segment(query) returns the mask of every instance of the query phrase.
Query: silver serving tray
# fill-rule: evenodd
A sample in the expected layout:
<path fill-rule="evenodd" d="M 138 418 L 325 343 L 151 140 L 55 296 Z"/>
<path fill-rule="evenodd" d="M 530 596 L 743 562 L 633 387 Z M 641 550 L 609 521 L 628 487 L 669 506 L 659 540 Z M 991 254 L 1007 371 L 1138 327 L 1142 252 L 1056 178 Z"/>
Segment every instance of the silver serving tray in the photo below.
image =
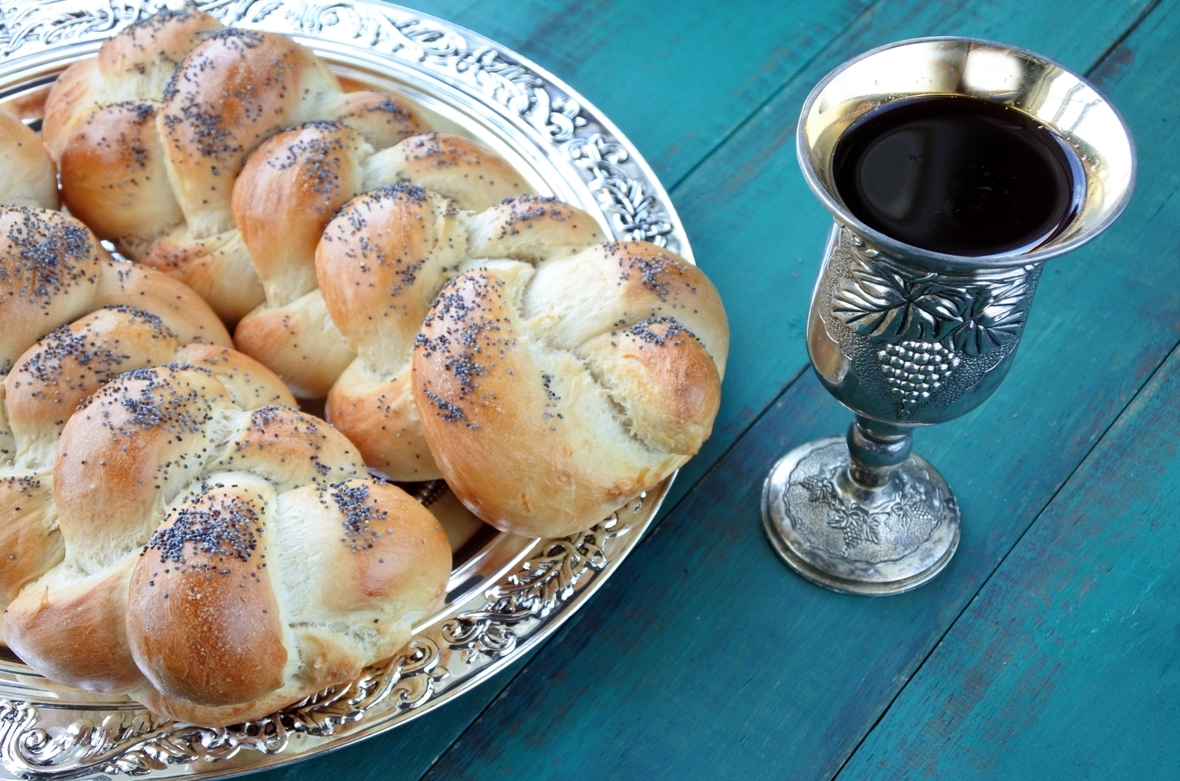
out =
<path fill-rule="evenodd" d="M 227 728 L 201 728 L 161 719 L 129 700 L 56 690 L 0 647 L 0 778 L 100 778 L 122 774 L 198 778 L 225 777 L 290 763 L 389 730 L 465 692 L 527 652 L 568 619 L 623 561 L 651 522 L 673 479 L 668 480 L 586 532 L 559 539 L 529 539 L 482 529 L 457 550 L 445 609 L 415 629 L 414 638 L 399 656 L 368 669 L 352 684 L 332 688 L 258 721 Z M 593 215 L 609 237 L 652 241 L 693 260 L 684 231 L 663 187 L 634 148 L 603 115 L 563 83 L 524 58 L 475 33 L 408 9 L 364 0 L 208 0 L 190 3 L 232 25 L 286 33 L 327 60 L 339 76 L 396 93 L 414 102 L 438 129 L 461 132 L 491 147 L 508 159 L 540 194 L 556 195 Z M 104 39 L 134 21 L 177 3 L 166 0 L 0 0 L 0 103 L 33 117 L 50 84 L 67 65 L 94 54 Z M 428 483 L 418 497 L 427 505 L 448 505 Z"/>

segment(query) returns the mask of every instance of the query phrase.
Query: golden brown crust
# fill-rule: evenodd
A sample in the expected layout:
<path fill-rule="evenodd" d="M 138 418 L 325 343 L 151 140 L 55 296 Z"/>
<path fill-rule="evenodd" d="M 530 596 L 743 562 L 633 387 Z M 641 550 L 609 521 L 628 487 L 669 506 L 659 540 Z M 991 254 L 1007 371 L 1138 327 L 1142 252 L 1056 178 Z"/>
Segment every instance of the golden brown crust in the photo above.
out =
<path fill-rule="evenodd" d="M 450 545 L 437 519 L 409 495 L 393 486 L 362 479 L 354 479 L 333 485 L 327 493 L 328 509 L 338 521 L 322 539 L 324 547 L 333 546 L 335 566 L 329 568 L 329 576 L 338 588 L 326 589 L 322 599 L 323 618 L 327 618 L 331 610 L 379 614 L 380 620 L 404 621 L 406 631 L 411 620 L 425 617 L 422 611 L 441 603 L 451 567 Z M 416 603 L 410 620 L 402 619 L 400 610 L 390 610 L 390 602 Z M 404 640 L 393 645 L 395 649 L 410 639 L 407 630 Z"/>
<path fill-rule="evenodd" d="M 549 341 L 563 349 L 572 349 L 603 333 L 631 326 L 641 321 L 662 317 L 672 317 L 695 336 L 712 356 L 720 375 L 724 376 L 729 340 L 727 317 L 718 292 L 703 271 L 673 253 L 648 242 L 613 242 L 600 245 L 574 255 L 556 258 L 539 268 L 537 278 L 526 294 L 523 305 L 530 319 Z M 604 295 L 612 300 L 612 306 L 602 306 Z"/>
<path fill-rule="evenodd" d="M 129 306 L 158 315 L 182 343 L 195 342 L 227 346 L 231 343 L 229 334 L 217 316 L 203 300 L 190 288 L 174 279 L 150 269 L 134 264 L 107 260 L 101 266 L 96 282 L 93 303 L 94 308 Z"/>
<path fill-rule="evenodd" d="M 108 552 L 131 540 L 143 540 L 160 521 L 152 517 L 152 510 L 200 473 L 209 454 L 204 434 L 222 412 L 233 408 L 230 394 L 211 372 L 184 367 L 168 367 L 130 371 L 102 388 L 65 425 L 58 444 L 54 476 L 55 501 L 62 520 L 61 528 L 70 556 L 93 570 Z"/>
<path fill-rule="evenodd" d="M 106 306 L 131 306 L 163 317 L 180 340 L 229 344 L 229 335 L 214 313 L 189 288 L 152 270 L 113 261 L 85 226 L 61 212 L 25 207 L 0 207 L 0 317 L 5 325 L 0 331 L 0 374 L 9 372 L 17 358 L 40 338 L 67 323 Z"/>
<path fill-rule="evenodd" d="M 40 337 L 91 309 L 95 286 L 104 261 L 109 257 L 86 227 L 60 212 L 28 207 L 0 207 L 0 319 L 5 325 L 0 331 L 0 372 L 7 372 L 17 357 Z"/>
<path fill-rule="evenodd" d="M 120 34 L 108 39 L 100 49 L 97 60 L 101 71 L 108 76 L 131 72 L 142 75 L 149 66 L 169 69 L 179 63 L 187 53 L 210 33 L 223 27 L 215 18 L 191 8 L 166 9 L 124 28 Z"/>
<path fill-rule="evenodd" d="M 369 480 L 354 446 L 324 422 L 293 409 L 266 404 L 276 398 L 290 400 L 278 380 L 253 359 L 215 345 L 194 344 L 180 351 L 189 362 L 123 373 L 99 389 L 66 424 L 58 445 L 53 480 L 56 509 L 65 547 L 64 560 L 19 591 L 1 622 L 17 653 L 36 670 L 66 685 L 129 694 L 166 715 L 210 725 L 226 724 L 268 712 L 358 674 L 366 666 L 394 654 L 410 637 L 410 627 L 430 614 L 442 600 L 450 570 L 450 549 L 444 532 L 432 516 L 399 489 Z"/>
<path fill-rule="evenodd" d="M 295 400 L 288 388 L 261 363 L 246 355 L 218 344 L 191 343 L 182 349 L 180 363 L 211 371 L 228 393 L 234 404 L 240 408 L 250 410 L 272 406 L 295 407 Z"/>
<path fill-rule="evenodd" d="M 584 351 L 592 366 L 609 366 L 609 376 L 604 381 L 630 421 L 630 432 L 651 449 L 684 455 L 695 455 L 709 435 L 720 404 L 720 378 L 716 364 L 700 341 L 673 317 L 657 317 L 640 323 L 614 335 L 606 334 L 586 345 Z"/>
<path fill-rule="evenodd" d="M 361 138 L 359 133 L 341 122 L 312 122 L 278 134 L 262 144 L 238 178 L 233 191 L 234 220 L 251 252 L 255 267 L 265 283 L 270 307 L 283 306 L 316 288 L 314 263 L 310 262 L 325 227 L 333 216 L 359 189 L 360 175 L 358 156 Z"/>
<path fill-rule="evenodd" d="M 41 207 L 56 210 L 59 206 L 56 178 L 56 167 L 35 132 L 25 125 L 19 117 L 0 106 L 0 170 L 5 174 L 0 180 L 0 204 Z"/>
<path fill-rule="evenodd" d="M 394 145 L 408 137 L 426 132 L 429 128 L 427 124 L 414 109 L 384 93 L 362 89 L 341 94 L 334 105 L 327 111 L 329 115 L 355 129 L 374 149 L 383 149 Z"/>
<path fill-rule="evenodd" d="M 239 368 L 228 362 L 211 368 L 167 367 L 126 372 L 100 389 L 65 425 L 58 443 L 53 476 L 54 500 L 66 558 L 20 592 L 4 614 L 4 634 L 18 655 L 40 673 L 68 686 L 121 693 L 141 684 L 143 677 L 132 658 L 126 629 L 127 583 L 138 552 L 160 520 L 153 512 L 197 475 L 211 455 L 209 437 L 217 437 L 216 419 L 235 408 L 232 395 L 219 380 L 217 371 L 231 377 Z M 62 651 L 63 635 L 71 634 L 93 645 L 91 654 L 76 639 Z"/>
<path fill-rule="evenodd" d="M 325 304 L 334 321 L 360 356 L 333 384 L 326 406 L 326 417 L 357 445 L 369 466 L 392 480 L 426 480 L 441 477 L 422 435 L 409 389 L 409 360 L 412 343 L 435 295 L 465 257 L 466 235 L 453 202 L 417 186 L 405 184 L 380 187 L 352 200 L 329 225 L 317 250 L 316 265 Z"/>
<path fill-rule="evenodd" d="M 92 85 L 98 71 L 97 57 L 74 63 L 59 75 L 52 85 L 46 102 L 42 130 L 42 140 L 53 161 L 60 161 L 62 152 L 76 123 L 84 113 L 92 108 L 98 98 Z"/>
<path fill-rule="evenodd" d="M 327 310 L 352 347 L 363 354 L 368 364 L 385 371 L 404 365 L 411 343 L 438 290 L 465 258 L 466 238 L 454 202 L 414 185 L 386 185 L 369 191 L 349 202 L 331 222 L 316 250 L 316 271 Z"/>
<path fill-rule="evenodd" d="M 422 433 L 418 410 L 412 395 L 411 365 L 408 359 L 403 368 L 391 376 L 374 374 L 366 370 L 362 362 L 354 361 L 332 387 L 326 401 L 325 414 L 331 423 L 354 442 L 368 468 L 387 479 L 411 482 L 442 478 L 441 474 Z"/>
<path fill-rule="evenodd" d="M 0 330 L 0 355 L 5 356 L 0 389 L 0 549 L 8 552 L 0 567 L 0 609 L 8 604 L 26 584 L 46 573 L 63 558 L 63 540 L 55 507 L 52 469 L 60 431 L 81 403 L 120 372 L 169 361 L 184 353 L 186 343 L 205 342 L 206 350 L 220 350 L 230 343 L 226 330 L 205 303 L 185 286 L 155 271 L 108 259 L 93 236 L 79 222 L 59 213 L 36 209 L 2 209 L 0 215 L 6 243 L 0 253 L 0 307 L 6 327 Z M 52 610 L 41 615 L 43 625 L 53 626 Z"/>
<path fill-rule="evenodd" d="M 528 185 L 508 162 L 481 145 L 469 139 L 452 134 L 428 133 L 408 138 L 396 145 L 373 156 L 367 166 L 366 185 L 408 182 L 455 200 L 462 209 L 479 211 L 489 208 L 503 200 L 529 192 Z"/>
<path fill-rule="evenodd" d="M 466 252 L 470 258 L 504 258 L 525 261 L 535 264 L 554 258 L 574 254 L 605 240 L 595 221 L 586 213 L 554 198 L 529 195 L 524 195 L 502 201 L 468 220 L 469 244 Z"/>
<path fill-rule="evenodd" d="M 112 693 L 125 691 L 142 683 L 143 679 L 130 654 L 124 623 L 126 608 L 126 583 L 130 570 L 130 560 L 91 576 L 69 579 L 52 577 L 55 571 L 28 586 L 3 614 L 4 636 L 10 648 L 30 667 L 56 683 L 85 690 Z"/>
<path fill-rule="evenodd" d="M 5 379 L 7 411 L 14 435 L 31 439 L 42 432 L 60 430 L 66 414 L 115 376 L 123 372 L 172 360 L 181 346 L 179 340 L 160 317 L 148 311 L 125 306 L 99 310 L 53 332 L 40 340 L 19 358 L 13 370 Z"/>
<path fill-rule="evenodd" d="M 269 138 L 250 158 L 234 186 L 233 214 L 265 287 L 267 301 L 241 320 L 234 333 L 238 348 L 261 359 L 287 382 L 300 398 L 322 398 L 356 355 L 328 311 L 317 285 L 315 254 L 323 230 L 335 213 L 362 188 L 363 164 L 374 152 L 364 135 L 379 143 L 400 141 L 407 130 L 420 128 L 421 122 L 413 112 L 377 92 L 341 100 L 331 110 L 343 115 L 342 121 L 314 121 Z"/>
<path fill-rule="evenodd" d="M 177 67 L 164 93 L 158 126 L 169 164 L 176 196 L 194 237 L 200 239 L 233 227 L 230 204 L 234 181 L 249 154 L 265 137 L 294 123 L 298 109 L 309 93 L 317 94 L 336 86 L 334 79 L 309 52 L 281 35 L 227 28 L 209 34 Z"/>
<path fill-rule="evenodd" d="M 264 301 L 264 291 L 234 224 L 231 200 L 235 181 L 252 151 L 273 133 L 309 120 L 339 119 L 374 141 L 389 145 L 424 127 L 414 111 L 377 92 L 346 95 L 321 60 L 283 36 L 222 27 L 213 17 L 188 9 L 163 12 L 119 33 L 104 44 L 98 57 L 68 68 L 51 92 L 46 109 L 45 138 L 53 158 L 61 160 L 63 189 L 71 210 L 92 222 L 101 237 L 115 241 L 121 252 L 176 276 L 201 294 L 225 320 L 235 323 Z M 287 223 L 254 243 L 255 248 L 271 246 L 271 238 L 290 229 L 306 233 L 320 227 L 305 219 L 304 204 L 292 202 Z M 284 191 L 281 180 L 262 197 L 269 218 L 280 212 L 267 199 Z M 313 239 L 302 266 L 304 280 L 313 280 Z M 334 204 L 328 204 L 323 219 L 360 187 L 355 185 Z M 285 304 L 302 293 L 290 293 Z"/>
<path fill-rule="evenodd" d="M 219 469 L 248 471 L 285 490 L 308 486 L 324 487 L 363 473 L 363 464 L 351 442 L 337 433 L 320 419 L 287 407 L 265 406 L 253 412 L 237 434 L 232 446 L 227 448 L 215 465 Z"/>
<path fill-rule="evenodd" d="M 571 362 L 539 366 L 530 349 L 529 339 L 506 299 L 511 295 L 511 277 L 499 270 L 470 272 L 456 279 L 443 293 L 424 326 L 414 358 L 414 396 L 422 415 L 423 432 L 449 485 L 464 504 L 480 518 L 502 530 L 529 536 L 561 536 L 590 525 L 610 513 L 615 495 L 630 490 L 633 485 L 607 485 L 605 493 L 586 483 L 587 453 L 567 433 L 574 420 L 565 414 L 571 405 L 557 406 L 565 395 L 552 385 L 562 369 L 572 369 Z"/>
<path fill-rule="evenodd" d="M 52 158 L 60 162 L 62 152 L 77 123 L 96 106 L 130 100 L 158 99 L 177 63 L 209 33 L 223 27 L 215 18 L 194 9 L 163 10 L 128 27 L 102 43 L 98 56 L 75 63 L 59 76 L 52 87 L 46 105 L 42 136 Z"/>
<path fill-rule="evenodd" d="M 193 239 L 188 226 L 182 226 L 151 246 L 146 256 L 136 250 L 132 251 L 124 239 L 120 241 L 120 249 L 126 254 L 173 277 L 189 287 L 208 303 L 230 327 L 265 300 L 263 288 L 253 267 L 249 253 L 237 230 L 233 229 L 199 240 Z"/>
<path fill-rule="evenodd" d="M 542 262 L 536 270 L 517 262 L 495 261 L 463 274 L 441 293 L 423 327 L 414 354 L 414 395 L 427 441 L 451 489 L 475 514 L 504 531 L 535 536 L 561 536 L 601 521 L 633 495 L 652 487 L 686 461 L 709 435 L 718 406 L 728 331 L 719 297 L 700 271 L 668 252 L 644 243 L 607 244 Z"/>
<path fill-rule="evenodd" d="M 571 254 L 602 239 L 591 217 L 550 197 L 522 196 L 504 201 L 474 216 L 459 212 L 455 202 L 415 185 L 402 184 L 377 188 L 351 201 L 329 225 L 317 251 L 317 272 L 323 296 L 334 321 L 358 353 L 358 359 L 334 384 L 326 405 L 327 418 L 358 445 L 368 465 L 394 480 L 434 479 L 441 475 L 421 430 L 420 413 L 411 393 L 410 353 L 420 325 L 444 283 L 474 257 L 510 257 L 537 263 Z"/>
<path fill-rule="evenodd" d="M 127 617 L 131 653 L 152 684 L 164 695 L 217 706 L 253 701 L 281 687 L 287 658 L 283 629 L 262 543 L 267 505 L 274 492 L 263 482 L 239 476 L 231 485 L 221 484 L 174 510 L 152 536 L 132 572 Z"/>
<path fill-rule="evenodd" d="M 244 353 L 265 361 L 267 367 L 279 375 L 298 398 L 315 399 L 326 396 L 334 381 L 355 357 L 329 316 L 319 291 L 313 291 L 276 310 L 261 306 L 242 319 L 234 331 L 234 345 Z"/>
<path fill-rule="evenodd" d="M 64 550 L 60 535 L 53 530 L 52 503 L 52 475 L 34 474 L 12 474 L 0 479 L 0 550 L 6 553 L 0 557 L 0 605 L 7 605 L 25 585 L 41 575 L 61 560 Z M 0 643 L 4 637 L 0 631 Z"/>
<path fill-rule="evenodd" d="M 43 336 L 14 361 L 4 380 L 6 415 L 12 433 L 19 438 L 55 437 L 68 416 L 82 400 L 119 373 L 173 360 L 184 343 L 207 342 L 223 346 L 229 343 L 228 333 L 206 305 L 183 285 L 150 270 L 112 261 L 103 261 L 90 281 L 89 313 Z"/>
<path fill-rule="evenodd" d="M 87 114 L 70 136 L 60 156 L 63 179 L 71 185 L 63 192 L 66 207 L 102 238 L 114 240 L 137 234 L 145 223 L 171 227 L 184 220 L 168 179 L 163 149 L 156 128 L 157 104 L 150 101 L 128 101 L 99 107 Z"/>

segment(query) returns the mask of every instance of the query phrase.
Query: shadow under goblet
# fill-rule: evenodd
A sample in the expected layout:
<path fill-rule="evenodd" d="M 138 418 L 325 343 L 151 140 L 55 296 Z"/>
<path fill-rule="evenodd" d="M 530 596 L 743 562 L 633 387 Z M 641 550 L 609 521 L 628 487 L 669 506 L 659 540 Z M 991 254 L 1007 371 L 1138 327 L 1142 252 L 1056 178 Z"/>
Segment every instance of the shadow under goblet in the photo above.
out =
<path fill-rule="evenodd" d="M 804 105 L 797 134 L 799 162 L 809 185 L 834 218 L 808 320 L 807 341 L 812 364 L 826 389 L 857 416 L 845 437 L 819 440 L 793 449 L 773 467 L 763 489 L 763 525 L 776 551 L 800 574 L 825 588 L 852 594 L 883 595 L 909 591 L 936 576 L 952 558 L 960 536 L 960 510 L 945 480 L 929 463 L 911 451 L 911 429 L 952 419 L 978 406 L 996 390 L 1009 369 L 1024 328 L 1043 263 L 1094 238 L 1112 223 L 1129 201 L 1135 174 L 1135 156 L 1129 133 L 1115 109 L 1082 78 L 1036 54 L 994 43 L 962 38 L 928 38 L 896 43 L 867 53 L 837 68 L 812 91 Z M 1012 107 L 1053 131 L 1076 157 L 1078 204 L 1068 224 L 1039 246 L 978 256 L 949 254 L 909 245 L 870 226 L 853 214 L 837 190 L 832 166 L 838 141 L 863 116 L 889 103 L 928 96 L 969 96 Z"/>

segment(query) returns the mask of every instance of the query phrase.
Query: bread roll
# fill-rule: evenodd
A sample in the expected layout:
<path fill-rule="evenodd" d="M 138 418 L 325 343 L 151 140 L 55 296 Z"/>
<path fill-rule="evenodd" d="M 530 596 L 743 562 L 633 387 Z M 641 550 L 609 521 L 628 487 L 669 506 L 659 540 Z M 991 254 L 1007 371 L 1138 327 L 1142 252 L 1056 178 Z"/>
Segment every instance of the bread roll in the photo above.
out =
<path fill-rule="evenodd" d="M 248 250 L 234 224 L 231 203 L 234 182 L 251 152 L 272 134 L 314 119 L 341 120 L 372 142 L 386 145 L 417 129 L 404 107 L 377 92 L 346 94 L 324 63 L 305 48 L 278 34 L 224 27 L 211 16 L 189 8 L 164 11 L 127 28 L 103 43 L 97 57 L 75 63 L 58 78 L 48 97 L 44 127 L 45 144 L 60 168 L 63 198 L 70 211 L 85 220 L 101 238 L 113 240 L 123 254 L 168 273 L 192 287 L 228 322 L 235 323 L 266 297 Z"/>
<path fill-rule="evenodd" d="M 451 569 L 447 537 L 430 514 L 398 488 L 369 479 L 352 444 L 320 420 L 269 401 L 287 396 L 277 378 L 247 356 L 221 348 L 190 347 L 190 362 L 128 372 L 107 383 L 66 423 L 58 445 L 53 477 L 57 514 L 64 541 L 64 560 L 21 591 L 2 617 L 10 647 L 34 669 L 60 684 L 132 696 L 154 711 L 187 722 L 215 727 L 258 718 L 323 688 L 355 678 L 364 667 L 393 654 L 409 639 L 411 626 L 438 608 Z"/>
<path fill-rule="evenodd" d="M 0 316 L 6 325 L 0 332 L 3 383 L 0 387 L 0 551 L 0 610 L 23 588 L 61 560 L 62 545 L 53 498 L 53 461 L 59 433 L 78 405 L 118 373 L 177 359 L 195 349 L 226 349 L 230 337 L 210 308 L 185 286 L 153 270 L 110 260 L 86 228 L 64 214 L 40 209 L 7 207 L 0 210 Z"/>
<path fill-rule="evenodd" d="M 357 445 L 371 469 L 400 481 L 436 479 L 442 476 L 421 432 L 420 414 L 411 394 L 411 353 L 419 329 L 441 288 L 472 258 L 511 258 L 532 262 L 568 255 L 603 240 L 592 217 L 552 198 L 525 196 L 506 200 L 476 215 L 459 209 L 454 201 L 414 185 L 398 185 L 376 189 L 350 202 L 329 225 L 317 251 L 317 272 L 328 313 L 359 355 L 330 390 L 325 416 Z"/>
<path fill-rule="evenodd" d="M 8 374 L 18 356 L 43 336 L 89 312 L 111 305 L 133 306 L 164 317 L 195 340 L 226 345 L 229 334 L 207 306 L 186 287 L 158 273 L 132 264 L 114 262 L 85 225 L 65 214 L 40 208 L 0 206 L 0 320 L 5 325 L 0 331 L 0 374 Z"/>
<path fill-rule="evenodd" d="M 428 180 L 456 196 L 458 208 L 478 210 L 524 190 L 525 185 L 506 162 L 469 139 L 432 133 L 399 137 L 399 133 L 422 129 L 423 125 L 414 113 L 390 100 L 383 103 L 386 112 L 398 121 L 381 140 L 396 142 L 379 152 L 362 133 L 344 122 L 314 122 L 280 133 L 263 144 L 251 157 L 234 187 L 233 215 L 266 289 L 266 301 L 240 322 L 234 332 L 236 346 L 277 372 L 299 398 L 323 398 L 355 357 L 355 345 L 342 336 L 317 287 L 316 248 L 326 224 L 345 203 L 360 193 L 405 181 Z M 362 316 L 372 316 L 375 310 L 365 309 Z"/>
<path fill-rule="evenodd" d="M 413 356 L 413 391 L 427 443 L 449 486 L 472 512 L 503 531 L 532 536 L 564 536 L 600 521 L 637 494 L 651 488 L 695 454 L 709 433 L 717 413 L 729 331 L 719 296 L 703 272 L 672 253 L 644 242 L 605 244 L 533 266 L 514 261 L 490 261 L 457 277 L 439 295 L 422 329 Z"/>

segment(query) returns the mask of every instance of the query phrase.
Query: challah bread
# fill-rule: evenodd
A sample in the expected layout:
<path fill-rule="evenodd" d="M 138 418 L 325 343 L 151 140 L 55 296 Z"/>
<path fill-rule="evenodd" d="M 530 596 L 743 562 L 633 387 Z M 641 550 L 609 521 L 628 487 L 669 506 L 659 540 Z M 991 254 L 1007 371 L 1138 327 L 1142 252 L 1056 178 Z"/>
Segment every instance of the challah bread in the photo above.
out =
<path fill-rule="evenodd" d="M 709 435 L 717 409 L 728 344 L 727 320 L 716 290 L 702 272 L 674 254 L 645 242 L 609 243 L 532 266 L 514 261 L 489 261 L 453 280 L 437 298 L 422 328 L 413 356 L 413 391 L 427 442 L 449 486 L 472 512 L 503 531 L 533 536 L 561 536 L 592 525 L 681 466 Z"/>
<path fill-rule="evenodd" d="M 52 629 L 58 633 L 39 646 L 19 647 L 21 634 L 13 635 L 11 620 L 0 623 L 8 644 L 33 668 L 57 682 L 77 687 L 82 680 L 103 681 L 98 690 L 110 690 L 120 680 L 125 688 L 135 680 L 134 670 L 120 663 L 119 646 L 92 647 L 81 641 L 98 637 L 86 615 L 118 609 L 122 599 L 109 583 L 110 571 L 93 579 L 80 598 L 67 588 L 53 604 L 49 600 L 45 578 L 52 584 L 55 573 L 94 574 L 96 563 L 127 540 L 127 524 L 140 522 L 168 485 L 168 478 L 176 479 L 202 464 L 208 453 L 188 446 L 201 444 L 197 426 L 208 429 L 210 421 L 186 413 L 187 398 L 172 397 L 160 403 L 149 394 L 119 394 L 120 408 L 107 403 L 94 407 L 95 400 L 111 398 L 106 388 L 138 375 L 134 372 L 121 374 L 90 397 L 90 401 L 68 420 L 83 419 L 72 427 L 67 420 L 48 448 L 51 472 L 38 478 L 52 486 L 52 504 L 45 509 L 65 549 L 45 574 L 23 587 L 26 609 L 35 608 L 27 621 L 17 625 L 21 633 L 37 638 Z M 236 393 L 242 404 L 290 403 L 291 398 L 279 381 L 253 361 L 222 346 L 190 345 L 184 350 L 202 381 Z M 21 614 L 19 591 L 4 615 L 8 618 Z M 90 452 L 116 442 L 116 451 L 90 456 Z M 71 643 L 61 636 L 76 630 L 80 633 Z M 29 588 L 45 597 L 30 603 Z M 217 430 L 205 430 L 203 435 L 217 437 Z M 152 443 L 150 433 L 165 441 Z M 150 461 L 153 454 L 162 456 L 159 462 Z M 142 429 L 144 437 L 129 436 Z M 48 627 L 39 635 L 36 626 Z"/>
<path fill-rule="evenodd" d="M 127 693 L 156 712 L 191 723 L 216 726 L 258 718 L 321 689 L 354 678 L 364 666 L 394 654 L 409 638 L 411 625 L 429 614 L 442 599 L 451 567 L 447 538 L 432 516 L 397 488 L 368 479 L 352 444 L 321 421 L 287 407 L 260 406 L 287 393 L 271 373 L 239 352 L 227 351 L 198 361 L 127 372 L 104 386 L 64 427 L 57 453 L 53 487 L 65 546 L 65 561 L 25 588 L 12 603 L 2 621 L 11 646 L 32 668 L 61 684 L 98 691 Z"/>
<path fill-rule="evenodd" d="M 273 133 L 312 119 L 343 119 L 379 143 L 402 110 L 377 93 L 345 94 L 324 63 L 305 49 L 281 35 L 223 27 L 214 18 L 192 9 L 163 12 L 127 28 L 104 43 L 97 57 L 74 64 L 62 74 L 49 94 L 43 133 L 47 147 L 60 168 L 64 203 L 102 238 L 113 240 L 124 254 L 178 277 L 205 298 L 224 320 L 235 322 L 264 300 L 264 291 L 233 221 L 231 199 L 234 182 L 250 152 Z"/>
<path fill-rule="evenodd" d="M 436 479 L 442 476 L 423 437 L 417 408 L 411 396 L 411 358 L 413 345 L 421 325 L 440 290 L 470 258 L 508 258 L 536 262 L 569 255 L 603 240 L 592 217 L 550 197 L 526 196 L 508 199 L 476 214 L 458 209 L 454 201 L 413 184 L 381 187 L 349 202 L 330 223 L 317 250 L 317 273 L 327 310 L 358 356 L 330 390 L 325 417 L 357 445 L 369 466 L 392 479 L 402 481 Z"/>
<path fill-rule="evenodd" d="M 187 287 L 153 270 L 112 260 L 86 226 L 64 213 L 38 208 L 0 206 L 0 340 L 0 375 L 9 373 L 17 357 L 43 336 L 85 314 L 109 305 L 133 306 L 169 319 L 170 327 L 197 340 L 218 344 L 229 344 L 227 331 L 207 305 Z"/>
<path fill-rule="evenodd" d="M 62 547 L 52 497 L 52 462 L 59 432 L 79 403 L 119 372 L 173 360 L 185 353 L 184 345 L 202 342 L 219 351 L 229 345 L 229 336 L 211 309 L 184 285 L 152 270 L 109 260 L 89 232 L 73 219 L 56 211 L 10 208 L 0 209 L 0 311 L 5 327 L 0 332 L 3 383 L 0 387 L 0 551 L 0 610 L 22 587 L 61 560 Z"/>
<path fill-rule="evenodd" d="M 345 122 L 312 122 L 274 136 L 256 150 L 237 179 L 233 199 L 234 218 L 265 287 L 267 300 L 239 323 L 234 334 L 236 346 L 277 372 L 299 398 L 322 398 L 356 356 L 325 309 L 316 281 L 315 249 L 326 224 L 345 203 L 361 192 L 403 181 L 428 180 L 456 199 L 459 208 L 479 210 L 525 189 L 525 185 L 505 161 L 467 138 L 433 133 L 402 136 L 425 126 L 409 109 L 404 109 L 398 131 L 385 139 L 393 144 L 380 149 Z"/>
<path fill-rule="evenodd" d="M 51 333 L 27 351 L 4 381 L 0 409 L 6 455 L 0 458 L 0 549 L 6 552 L 0 563 L 0 609 L 5 608 L 24 586 L 62 561 L 63 546 L 54 497 L 53 466 L 60 433 L 72 412 L 103 384 L 121 372 L 179 359 L 199 364 L 222 360 L 223 346 L 189 343 L 170 329 L 162 318 L 143 310 L 124 306 L 97 311 Z M 272 395 L 275 402 L 290 401 L 289 394 Z"/>
<path fill-rule="evenodd" d="M 58 209 L 60 205 L 56 177 L 56 168 L 37 134 L 23 123 L 21 119 L 4 107 L 0 107 L 0 171 L 5 172 L 0 179 L 0 204 Z"/>

